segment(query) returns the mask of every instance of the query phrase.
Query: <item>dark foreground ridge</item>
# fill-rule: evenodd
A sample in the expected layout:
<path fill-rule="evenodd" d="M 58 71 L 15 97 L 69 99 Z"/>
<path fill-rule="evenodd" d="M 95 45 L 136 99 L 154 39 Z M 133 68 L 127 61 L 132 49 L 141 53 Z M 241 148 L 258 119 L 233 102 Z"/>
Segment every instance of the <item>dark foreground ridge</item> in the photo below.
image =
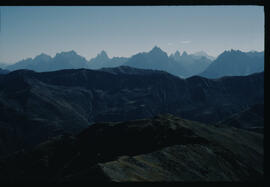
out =
<path fill-rule="evenodd" d="M 16 150 L 30 148 L 47 139 L 67 132 L 76 134 L 95 122 L 112 122 L 151 118 L 159 114 L 170 113 L 182 118 L 196 121 L 208 124 L 209 123 L 214 124 L 246 109 L 250 106 L 264 103 L 264 73 L 258 73 L 247 76 L 224 77 L 219 79 L 208 79 L 196 76 L 186 79 L 179 78 L 163 71 L 138 69 L 124 66 L 114 68 L 105 68 L 100 70 L 72 69 L 50 72 L 37 73 L 29 70 L 20 70 L 9 73 L 5 75 L 0 75 L 0 113 L 2 116 L 0 119 L 0 156 L 8 154 Z"/>
<path fill-rule="evenodd" d="M 230 127 L 221 127 L 203 124 L 179 118 L 169 114 L 149 119 L 122 122 L 106 123 L 98 123 L 91 126 L 76 136 L 66 134 L 52 139 L 41 144 L 31 151 L 27 152 L 22 151 L 2 159 L 0 163 L 0 182 L 44 182 L 63 183 L 105 181 L 116 181 L 120 182 L 127 181 L 252 181 L 263 180 L 263 135 L 261 134 Z"/>

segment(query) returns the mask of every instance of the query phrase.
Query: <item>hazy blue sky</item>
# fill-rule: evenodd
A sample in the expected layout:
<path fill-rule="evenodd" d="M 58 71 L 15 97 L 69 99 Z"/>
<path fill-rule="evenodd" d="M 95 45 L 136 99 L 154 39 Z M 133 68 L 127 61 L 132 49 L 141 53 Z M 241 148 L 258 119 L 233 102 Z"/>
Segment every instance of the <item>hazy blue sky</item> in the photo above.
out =
<path fill-rule="evenodd" d="M 225 50 L 232 49 L 239 49 L 245 51 L 256 50 L 260 51 L 264 50 L 264 12 L 263 7 L 257 6 L 134 6 L 130 7 L 126 6 L 106 6 L 100 7 L 96 6 L 58 7 L 42 6 L 44 7 L 4 7 L 0 7 L 1 13 L 0 50 L 0 62 L 13 63 L 24 58 L 33 57 L 41 53 L 45 53 L 54 56 L 57 52 L 74 50 L 88 60 L 104 49 L 110 57 L 115 56 L 129 56 L 141 51 L 149 51 L 154 45 L 158 45 L 163 50 L 169 54 L 178 50 L 182 53 L 184 49 L 189 53 L 203 50 L 211 55 L 216 56 Z"/>

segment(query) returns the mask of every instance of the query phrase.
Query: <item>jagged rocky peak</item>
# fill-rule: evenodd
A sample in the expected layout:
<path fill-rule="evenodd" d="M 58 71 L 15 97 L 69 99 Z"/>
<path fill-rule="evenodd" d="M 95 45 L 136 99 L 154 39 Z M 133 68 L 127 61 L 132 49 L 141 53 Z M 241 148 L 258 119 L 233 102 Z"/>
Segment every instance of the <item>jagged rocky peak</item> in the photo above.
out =
<path fill-rule="evenodd" d="M 161 48 L 157 46 L 154 46 L 151 50 L 150 52 L 163 52 Z"/>
<path fill-rule="evenodd" d="M 158 55 L 167 56 L 167 53 L 162 50 L 162 49 L 157 46 L 154 46 L 154 48 L 152 48 L 152 50 L 148 53 L 154 55 Z"/>
<path fill-rule="evenodd" d="M 35 57 L 34 60 L 47 61 L 51 59 L 51 56 L 48 55 L 44 53 L 41 53 L 41 54 Z"/>
<path fill-rule="evenodd" d="M 177 50 L 174 55 L 176 57 L 180 57 L 181 56 L 179 50 Z"/>
<path fill-rule="evenodd" d="M 109 59 L 108 55 L 107 55 L 106 51 L 102 50 L 97 56 L 97 58 L 108 59 Z"/>
<path fill-rule="evenodd" d="M 57 53 L 56 56 L 68 56 L 66 57 L 71 56 L 77 56 L 78 54 L 73 50 L 69 51 L 63 52 L 60 53 Z"/>
<path fill-rule="evenodd" d="M 230 50 L 226 50 L 217 57 L 217 59 L 222 58 L 232 57 L 242 55 L 242 56 L 247 54 L 245 54 L 245 53 L 239 50 L 236 50 L 232 49 Z"/>
<path fill-rule="evenodd" d="M 187 52 L 185 50 L 182 54 L 182 56 L 188 56 Z"/>

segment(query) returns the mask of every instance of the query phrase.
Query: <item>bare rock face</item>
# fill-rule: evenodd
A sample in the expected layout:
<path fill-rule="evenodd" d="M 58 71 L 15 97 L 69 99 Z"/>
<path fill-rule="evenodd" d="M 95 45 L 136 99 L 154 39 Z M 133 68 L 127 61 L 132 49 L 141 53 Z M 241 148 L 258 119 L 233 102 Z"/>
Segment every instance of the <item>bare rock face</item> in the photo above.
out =
<path fill-rule="evenodd" d="M 119 182 L 130 181 L 254 181 L 263 180 L 263 161 L 264 157 L 263 146 L 263 135 L 261 134 L 230 127 L 222 127 L 202 124 L 197 122 L 186 120 L 168 114 L 149 119 L 122 122 L 104 123 L 96 123 L 75 136 L 66 134 L 52 139 L 41 144 L 31 151 L 27 152 L 20 152 L 1 159 L 0 166 L 0 181 L 9 182 L 28 182 L 73 183 L 100 181 L 115 181 Z"/>

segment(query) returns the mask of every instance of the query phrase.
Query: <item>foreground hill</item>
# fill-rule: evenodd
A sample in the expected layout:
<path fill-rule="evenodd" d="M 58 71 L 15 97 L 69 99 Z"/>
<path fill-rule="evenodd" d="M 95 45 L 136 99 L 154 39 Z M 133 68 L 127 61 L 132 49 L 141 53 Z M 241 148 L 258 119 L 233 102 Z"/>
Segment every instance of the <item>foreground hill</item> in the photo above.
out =
<path fill-rule="evenodd" d="M 120 182 L 127 181 L 254 181 L 263 179 L 263 135 L 234 128 L 212 126 L 178 118 L 172 115 L 164 115 L 149 119 L 111 123 L 98 123 L 91 126 L 75 136 L 66 135 L 55 138 L 41 144 L 31 151 L 27 152 L 19 152 L 8 157 L 1 159 L 0 166 L 0 182 L 56 182 L 60 183 L 65 182 L 73 182 L 116 181 Z"/>

